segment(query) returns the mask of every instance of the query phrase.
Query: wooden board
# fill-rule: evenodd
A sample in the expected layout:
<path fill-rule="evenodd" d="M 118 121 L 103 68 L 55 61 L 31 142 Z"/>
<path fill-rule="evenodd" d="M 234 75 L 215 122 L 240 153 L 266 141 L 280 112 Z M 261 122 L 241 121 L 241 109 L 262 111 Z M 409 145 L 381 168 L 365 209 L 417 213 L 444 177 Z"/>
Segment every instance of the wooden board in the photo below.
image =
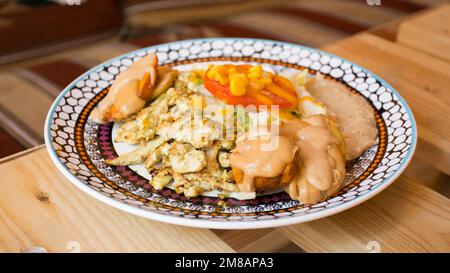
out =
<path fill-rule="evenodd" d="M 0 183 L 0 252 L 19 252 L 33 247 L 40 246 L 51 252 L 69 252 L 73 251 L 90 252 L 234 252 L 231 248 L 212 232 L 206 229 L 197 229 L 166 224 L 149 220 L 126 213 L 102 203 L 89 196 L 74 186 L 58 172 L 49 158 L 45 149 L 41 148 L 36 151 L 21 157 L 10 160 L 0 165 L 0 173 L 2 173 L 2 183 Z"/>
<path fill-rule="evenodd" d="M 439 7 L 405 20 L 400 25 L 397 40 L 400 43 L 427 53 L 445 60 L 450 61 L 450 3 Z"/>
<path fill-rule="evenodd" d="M 349 210 L 330 217 L 307 223 L 289 226 L 277 229 L 287 237 L 296 243 L 307 252 L 450 252 L 450 200 L 445 197 L 410 179 L 403 176 L 374 198 L 360 205 Z"/>

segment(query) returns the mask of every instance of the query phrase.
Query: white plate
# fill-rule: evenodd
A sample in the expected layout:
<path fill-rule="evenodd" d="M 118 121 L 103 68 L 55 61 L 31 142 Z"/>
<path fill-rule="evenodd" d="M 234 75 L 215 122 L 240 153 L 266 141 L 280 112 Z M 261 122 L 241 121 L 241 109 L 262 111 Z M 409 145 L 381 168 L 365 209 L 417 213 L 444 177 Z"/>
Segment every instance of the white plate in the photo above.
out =
<path fill-rule="evenodd" d="M 149 47 L 125 54 L 95 67 L 69 84 L 56 99 L 48 114 L 45 129 L 46 146 L 51 158 L 60 171 L 75 185 L 95 198 L 115 207 L 140 216 L 169 223 L 194 227 L 228 229 L 265 228 L 299 223 L 321 218 L 340 212 L 371 198 L 391 184 L 404 170 L 412 157 L 417 141 L 416 126 L 412 112 L 402 97 L 384 81 L 366 69 L 332 54 L 299 45 L 267 40 L 236 38 L 213 38 L 181 41 Z M 105 164 L 104 158 L 115 156 L 116 152 L 111 139 L 113 124 L 99 125 L 87 119 L 90 111 L 106 93 L 118 73 L 149 52 L 156 52 L 160 63 L 177 66 L 193 63 L 217 61 L 238 62 L 260 62 L 275 70 L 292 69 L 307 69 L 312 73 L 320 73 L 328 78 L 342 82 L 355 92 L 363 96 L 372 104 L 378 127 L 378 144 L 368 150 L 347 170 L 346 181 L 347 185 L 338 195 L 318 204 L 304 205 L 292 200 L 283 192 L 260 196 L 253 200 L 227 199 L 227 206 L 218 206 L 219 199 L 211 196 L 204 196 L 188 199 L 167 188 L 160 191 L 154 190 L 144 177 L 128 167 L 113 167 Z"/>

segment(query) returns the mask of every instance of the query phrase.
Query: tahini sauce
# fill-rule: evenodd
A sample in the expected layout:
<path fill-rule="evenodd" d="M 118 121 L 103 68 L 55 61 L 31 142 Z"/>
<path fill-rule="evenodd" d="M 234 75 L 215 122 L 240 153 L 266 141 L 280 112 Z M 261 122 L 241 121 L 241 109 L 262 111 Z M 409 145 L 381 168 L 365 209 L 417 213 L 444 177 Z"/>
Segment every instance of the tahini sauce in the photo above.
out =
<path fill-rule="evenodd" d="M 237 185 L 241 192 L 255 192 L 254 177 L 275 177 L 281 175 L 284 171 L 287 165 L 293 161 L 297 149 L 292 140 L 285 136 L 273 135 L 269 133 L 267 134 L 257 135 L 250 138 L 246 138 L 237 141 L 236 146 L 233 152 L 230 156 L 231 165 L 235 168 L 237 168 L 243 172 L 243 181 Z"/>
<path fill-rule="evenodd" d="M 92 112 L 90 116 L 93 121 L 100 123 L 109 122 L 111 118 L 109 115 L 111 106 L 114 106 L 117 112 L 119 112 L 122 117 L 126 117 L 138 111 L 144 107 L 145 101 L 138 97 L 137 92 L 139 82 L 146 72 L 150 73 L 153 84 L 156 79 L 156 74 L 153 66 L 152 65 L 156 56 L 149 54 L 131 65 L 130 67 L 119 74 L 114 82 L 105 98 L 103 98 L 98 105 Z"/>
<path fill-rule="evenodd" d="M 295 154 L 299 153 L 299 169 L 286 190 L 292 199 L 298 200 L 303 203 L 315 203 L 330 195 L 335 194 L 342 184 L 345 173 L 345 160 L 338 147 L 339 141 L 332 133 L 326 117 L 322 115 L 317 115 L 301 120 L 289 120 L 281 126 L 279 136 L 269 133 L 256 136 L 251 139 L 245 138 L 237 141 L 236 147 L 230 157 L 232 167 L 242 170 L 244 175 L 243 180 L 238 186 L 241 192 L 255 192 L 254 177 L 275 177 L 281 175 L 288 164 L 294 160 Z M 272 141 L 278 141 L 278 145 L 271 149 L 262 149 Z"/>
<path fill-rule="evenodd" d="M 288 186 L 287 191 L 292 198 L 304 203 L 315 203 L 322 200 L 325 197 L 336 193 L 341 186 L 345 173 L 345 160 L 338 147 L 339 143 L 338 139 L 333 135 L 325 116 L 321 115 L 317 115 L 301 120 L 290 120 L 281 127 L 281 135 L 285 135 L 292 138 L 298 148 L 299 157 L 301 161 L 299 170 L 296 174 L 291 182 Z"/>

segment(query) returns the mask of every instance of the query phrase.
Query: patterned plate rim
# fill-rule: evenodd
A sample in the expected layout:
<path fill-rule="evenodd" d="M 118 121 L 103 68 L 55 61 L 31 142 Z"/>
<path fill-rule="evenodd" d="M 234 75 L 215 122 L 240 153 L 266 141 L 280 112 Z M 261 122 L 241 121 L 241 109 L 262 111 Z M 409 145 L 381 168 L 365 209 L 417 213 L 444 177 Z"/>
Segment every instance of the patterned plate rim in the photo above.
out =
<path fill-rule="evenodd" d="M 317 49 L 297 44 L 272 40 L 234 37 L 219 37 L 215 38 L 208 38 L 181 40 L 147 47 L 135 50 L 121 55 L 104 62 L 92 68 L 78 77 L 62 90 L 53 103 L 47 115 L 45 124 L 44 133 L 46 148 L 52 160 L 58 169 L 69 181 L 89 195 L 109 205 L 135 215 L 158 221 L 179 225 L 202 228 L 229 229 L 247 229 L 277 227 L 311 221 L 329 216 L 344 211 L 361 203 L 371 198 L 381 192 L 396 180 L 406 168 L 411 160 L 417 144 L 417 130 L 415 118 L 410 108 L 404 99 L 391 85 L 369 70 L 353 62 L 347 60 L 334 54 Z M 64 96 L 74 87 L 76 83 L 95 71 L 101 68 L 109 65 L 128 56 L 155 49 L 161 46 L 169 46 L 186 42 L 209 42 L 218 40 L 225 41 L 231 41 L 236 40 L 240 41 L 263 42 L 296 47 L 336 58 L 353 66 L 357 67 L 363 72 L 373 77 L 397 97 L 406 111 L 411 124 L 411 144 L 406 156 L 397 169 L 389 176 L 371 190 L 364 194 L 360 195 L 353 199 L 332 207 L 314 213 L 295 216 L 291 218 L 272 219 L 253 221 L 213 221 L 206 219 L 197 219 L 181 218 L 174 215 L 167 215 L 142 209 L 121 202 L 96 191 L 86 184 L 79 180 L 76 176 L 71 173 L 65 164 L 61 161 L 52 144 L 52 139 L 50 127 L 56 108 Z"/>

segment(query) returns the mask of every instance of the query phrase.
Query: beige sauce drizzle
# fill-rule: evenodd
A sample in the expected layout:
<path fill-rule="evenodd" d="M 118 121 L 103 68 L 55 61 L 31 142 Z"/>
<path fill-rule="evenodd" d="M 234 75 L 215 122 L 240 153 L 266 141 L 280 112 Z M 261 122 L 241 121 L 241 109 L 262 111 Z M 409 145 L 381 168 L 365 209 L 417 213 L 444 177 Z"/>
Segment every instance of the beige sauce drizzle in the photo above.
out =
<path fill-rule="evenodd" d="M 345 173 L 345 159 L 338 150 L 339 141 L 332 133 L 330 129 L 325 116 L 317 115 L 301 120 L 294 120 L 286 122 L 281 128 L 281 135 L 285 135 L 294 139 L 299 152 L 300 164 L 300 169 L 289 185 L 287 190 L 291 197 L 304 203 L 314 203 L 319 201 L 325 197 L 335 193 L 341 186 Z"/>
<path fill-rule="evenodd" d="M 245 138 L 237 141 L 236 147 L 230 157 L 232 167 L 243 171 L 243 181 L 237 185 L 241 192 L 255 192 L 254 177 L 275 177 L 281 175 L 288 164 L 293 161 L 297 152 L 300 160 L 298 170 L 286 190 L 292 198 L 303 203 L 315 203 L 337 192 L 341 187 L 345 173 L 345 159 L 339 149 L 339 140 L 333 134 L 326 117 L 322 115 L 317 115 L 301 120 L 289 120 L 280 127 L 280 136 L 269 134 L 260 135 L 251 139 Z M 279 145 L 270 151 L 266 151 L 261 147 L 276 139 Z"/>
<path fill-rule="evenodd" d="M 120 73 L 112 85 L 106 97 L 103 98 L 98 105 L 92 112 L 90 117 L 91 117 L 93 121 L 101 123 L 109 121 L 107 113 L 109 113 L 111 106 L 114 106 L 121 116 L 125 117 L 141 109 L 145 105 L 145 101 L 137 96 L 137 91 L 139 82 L 146 72 L 149 72 L 153 82 L 156 78 L 155 70 L 152 69 L 153 55 L 147 55 L 133 64 L 127 69 Z"/>
<path fill-rule="evenodd" d="M 297 150 L 290 138 L 283 136 L 279 136 L 267 134 L 254 136 L 250 139 L 238 140 L 235 148 L 233 152 L 230 156 L 231 166 L 244 172 L 243 182 L 238 184 L 238 186 L 241 192 L 255 192 L 254 177 L 275 177 L 281 175 L 285 169 L 287 165 L 293 161 Z M 271 144 L 278 142 L 278 145 L 273 145 Z M 271 145 L 271 149 L 266 148 Z"/>
<path fill-rule="evenodd" d="M 113 103 L 115 109 L 120 112 L 121 116 L 126 117 L 142 109 L 145 105 L 145 101 L 138 97 L 137 92 L 138 87 L 139 83 L 139 80 L 135 79 L 126 82 L 128 83 L 122 87 L 122 91 L 117 93 Z"/>

